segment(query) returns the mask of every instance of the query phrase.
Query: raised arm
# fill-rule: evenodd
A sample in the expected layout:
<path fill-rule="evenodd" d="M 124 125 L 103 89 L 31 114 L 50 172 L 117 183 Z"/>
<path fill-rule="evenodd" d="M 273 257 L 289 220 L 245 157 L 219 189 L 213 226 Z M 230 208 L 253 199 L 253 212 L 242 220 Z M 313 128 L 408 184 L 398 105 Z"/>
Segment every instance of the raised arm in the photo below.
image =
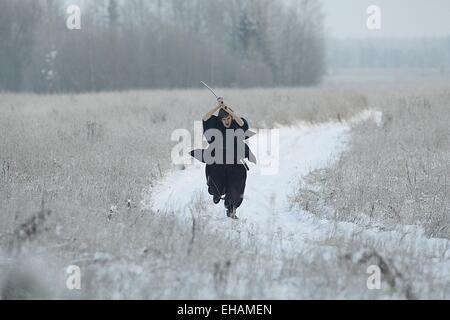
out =
<path fill-rule="evenodd" d="M 223 105 L 223 98 L 218 98 L 218 104 L 215 108 L 211 109 L 208 113 L 204 115 L 203 120 L 204 121 L 206 121 L 210 119 L 214 113 L 218 111 Z"/>

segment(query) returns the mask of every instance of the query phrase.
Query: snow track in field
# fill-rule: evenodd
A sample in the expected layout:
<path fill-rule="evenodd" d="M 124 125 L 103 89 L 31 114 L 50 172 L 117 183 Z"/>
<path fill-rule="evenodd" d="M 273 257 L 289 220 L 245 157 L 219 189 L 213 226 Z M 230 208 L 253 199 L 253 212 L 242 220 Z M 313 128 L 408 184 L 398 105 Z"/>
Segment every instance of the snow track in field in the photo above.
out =
<path fill-rule="evenodd" d="M 279 128 L 279 152 L 280 156 L 277 174 L 271 175 L 261 175 L 262 169 L 257 165 L 250 164 L 243 204 L 237 211 L 243 222 L 260 224 L 267 222 L 276 214 L 280 214 L 290 212 L 288 195 L 298 186 L 299 178 L 314 170 L 325 167 L 343 151 L 348 140 L 350 128 L 346 125 L 331 123 L 316 126 L 304 125 Z M 219 220 L 226 220 L 225 211 L 223 200 L 219 205 L 214 205 L 206 187 L 205 165 L 195 160 L 194 164 L 183 170 L 174 170 L 170 173 L 156 186 L 151 191 L 151 197 L 145 200 L 146 205 L 155 212 L 178 212 L 182 216 L 190 216 L 190 210 L 194 202 L 200 198 L 207 199 L 208 212 Z M 260 150 L 260 154 L 265 154 L 264 150 Z M 260 157 L 256 155 L 260 162 Z"/>
<path fill-rule="evenodd" d="M 409 226 L 400 226 L 395 231 L 381 231 L 375 228 L 368 229 L 352 223 L 337 222 L 332 220 L 321 219 L 307 212 L 292 208 L 289 198 L 299 186 L 301 179 L 314 170 L 329 167 L 346 148 L 351 136 L 351 124 L 373 120 L 378 126 L 382 126 L 382 113 L 373 111 L 366 111 L 345 122 L 332 122 L 315 125 L 302 123 L 289 127 L 280 127 L 280 147 L 279 172 L 274 175 L 261 175 L 261 167 L 250 165 L 243 205 L 238 209 L 239 221 L 233 221 L 226 217 L 223 202 L 215 206 L 206 188 L 205 165 L 197 162 L 183 170 L 174 169 L 145 196 L 143 203 L 144 207 L 157 213 L 172 212 L 188 222 L 194 216 L 200 215 L 207 218 L 212 229 L 227 236 L 238 235 L 240 242 L 248 239 L 257 240 L 262 249 L 280 253 L 292 252 L 303 253 L 310 252 L 334 259 L 338 253 L 335 247 L 323 245 L 330 238 L 348 241 L 358 239 L 365 243 L 372 243 L 375 247 L 390 248 L 432 261 L 434 257 L 442 262 L 429 266 L 436 270 L 436 276 L 450 282 L 450 258 L 449 241 L 444 239 L 428 239 L 423 233 L 421 228 Z"/>

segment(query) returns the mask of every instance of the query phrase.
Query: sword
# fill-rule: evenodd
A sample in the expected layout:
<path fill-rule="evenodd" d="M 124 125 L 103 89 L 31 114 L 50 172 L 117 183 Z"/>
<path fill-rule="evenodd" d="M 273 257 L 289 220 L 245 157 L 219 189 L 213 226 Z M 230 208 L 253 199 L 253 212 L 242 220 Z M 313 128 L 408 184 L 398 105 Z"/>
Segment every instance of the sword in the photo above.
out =
<path fill-rule="evenodd" d="M 212 94 L 216 97 L 217 101 L 219 98 L 219 96 L 215 93 L 213 89 L 206 84 L 205 82 L 201 81 L 201 82 L 206 88 L 210 90 Z"/>

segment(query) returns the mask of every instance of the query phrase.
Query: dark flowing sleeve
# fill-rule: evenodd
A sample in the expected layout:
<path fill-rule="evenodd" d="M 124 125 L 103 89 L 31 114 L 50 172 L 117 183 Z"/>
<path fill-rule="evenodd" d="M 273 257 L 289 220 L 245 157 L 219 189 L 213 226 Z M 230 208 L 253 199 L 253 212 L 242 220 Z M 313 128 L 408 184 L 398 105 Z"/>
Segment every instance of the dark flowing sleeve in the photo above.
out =
<path fill-rule="evenodd" d="M 246 119 L 244 118 L 240 118 L 243 120 L 244 124 L 241 128 L 244 130 L 245 133 L 248 129 L 249 131 L 249 125 Z"/>
<path fill-rule="evenodd" d="M 216 128 L 217 118 L 217 116 L 213 115 L 207 121 L 203 121 L 203 130 L 204 134 L 207 130 L 214 128 Z"/>

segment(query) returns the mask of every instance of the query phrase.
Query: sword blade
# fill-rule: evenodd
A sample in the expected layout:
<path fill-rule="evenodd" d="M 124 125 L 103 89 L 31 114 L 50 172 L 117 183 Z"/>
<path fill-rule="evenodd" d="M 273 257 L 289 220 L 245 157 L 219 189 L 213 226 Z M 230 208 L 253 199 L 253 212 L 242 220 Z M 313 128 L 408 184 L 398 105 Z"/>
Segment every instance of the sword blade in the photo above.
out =
<path fill-rule="evenodd" d="M 215 93 L 213 89 L 208 86 L 205 82 L 201 81 L 201 83 L 213 93 L 218 100 L 219 96 Z"/>

